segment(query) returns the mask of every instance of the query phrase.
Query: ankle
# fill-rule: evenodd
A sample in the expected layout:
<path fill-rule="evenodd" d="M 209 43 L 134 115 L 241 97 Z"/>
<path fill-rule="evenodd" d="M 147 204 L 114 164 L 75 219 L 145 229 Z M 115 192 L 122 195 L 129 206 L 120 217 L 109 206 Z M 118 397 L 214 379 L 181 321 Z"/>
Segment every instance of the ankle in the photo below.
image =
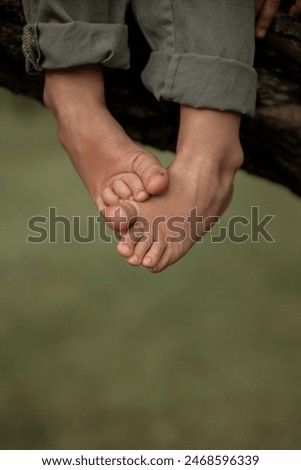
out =
<path fill-rule="evenodd" d="M 179 133 L 177 147 L 177 160 L 184 161 L 190 165 L 195 166 L 201 166 L 205 165 L 209 168 L 223 168 L 235 172 L 240 168 L 243 162 L 243 152 L 240 141 L 239 134 L 241 116 L 236 113 L 205 109 L 197 109 L 186 106 L 181 106 L 181 115 Z"/>
<path fill-rule="evenodd" d="M 196 152 L 190 152 L 192 150 L 183 148 L 177 153 L 173 164 L 180 169 L 181 169 L 197 176 L 201 173 L 205 172 L 213 176 L 214 174 L 227 177 L 233 177 L 238 170 L 242 165 L 244 160 L 244 156 L 242 148 L 239 142 L 231 145 L 225 145 L 213 146 L 212 150 L 203 151 L 200 149 Z"/>
<path fill-rule="evenodd" d="M 104 83 L 102 71 L 97 69 L 87 67 L 83 68 L 51 71 L 46 71 L 43 98 L 45 105 L 51 109 L 55 116 L 59 117 L 71 115 L 75 112 L 79 112 L 88 108 L 92 109 L 96 106 L 105 106 L 104 87 Z"/>

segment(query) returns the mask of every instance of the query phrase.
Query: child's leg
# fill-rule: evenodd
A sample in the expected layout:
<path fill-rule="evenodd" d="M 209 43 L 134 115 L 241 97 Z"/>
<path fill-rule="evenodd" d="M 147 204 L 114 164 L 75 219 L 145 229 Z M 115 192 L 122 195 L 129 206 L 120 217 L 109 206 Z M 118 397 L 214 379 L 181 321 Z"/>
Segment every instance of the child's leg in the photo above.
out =
<path fill-rule="evenodd" d="M 239 139 L 240 113 L 254 114 L 256 87 L 256 73 L 252 66 L 254 53 L 254 0 L 191 0 L 187 3 L 180 0 L 163 0 L 159 1 L 133 0 L 136 17 L 153 50 L 150 60 L 142 76 L 145 85 L 159 99 L 175 101 L 181 105 L 181 118 L 176 157 L 170 168 L 170 187 L 166 194 L 157 199 L 151 199 L 142 204 L 123 205 L 122 215 L 142 217 L 151 222 L 158 216 L 171 217 L 180 215 L 182 222 L 177 223 L 186 235 L 178 242 L 165 241 L 166 236 L 172 235 L 169 224 L 161 222 L 159 233 L 149 230 L 149 224 L 144 224 L 148 237 L 142 237 L 138 243 L 128 238 L 134 230 L 134 226 L 119 244 L 119 252 L 133 265 L 143 264 L 155 271 L 160 271 L 176 261 L 186 253 L 196 239 L 202 236 L 207 228 L 204 223 L 183 221 L 194 208 L 197 216 L 214 218 L 222 214 L 230 200 L 235 173 L 242 163 L 242 151 Z"/>
<path fill-rule="evenodd" d="M 239 140 L 239 130 L 240 118 L 239 114 L 212 110 L 206 110 L 200 111 L 190 107 L 181 106 L 181 120 L 179 138 L 178 151 L 175 159 L 169 168 L 169 188 L 164 194 L 157 198 L 151 198 L 143 203 L 129 203 L 121 205 L 121 214 L 125 220 L 135 217 L 136 222 L 125 235 L 118 246 L 118 250 L 121 255 L 127 258 L 129 264 L 136 266 L 142 264 L 154 272 L 159 272 L 179 260 L 210 227 L 225 210 L 230 201 L 233 189 L 233 182 L 236 171 L 242 165 L 243 155 Z M 108 209 L 108 215 L 113 215 L 116 208 Z"/>
<path fill-rule="evenodd" d="M 23 45 L 29 71 L 45 71 L 44 101 L 54 112 L 57 121 L 60 139 L 69 154 L 74 165 L 84 182 L 98 208 L 103 210 L 105 198 L 117 204 L 120 198 L 124 199 L 133 198 L 141 201 L 147 199 L 148 195 L 160 193 L 167 188 L 168 180 L 167 172 L 160 164 L 156 157 L 142 149 L 131 140 L 109 112 L 105 104 L 102 66 L 110 68 L 129 68 L 129 53 L 127 43 L 127 28 L 123 23 L 128 0 L 90 0 L 86 2 L 77 2 L 57 0 L 49 1 L 23 0 L 24 8 L 28 23 L 24 30 Z"/>
<path fill-rule="evenodd" d="M 69 154 L 73 164 L 86 186 L 98 209 L 103 210 L 108 202 L 118 204 L 121 199 L 134 199 L 138 201 L 145 201 L 150 194 L 157 194 L 165 190 L 168 182 L 168 176 L 166 170 L 162 168 L 157 158 L 134 143 L 112 116 L 105 104 L 104 97 L 104 87 L 102 71 L 86 68 L 75 70 L 46 72 L 44 95 L 45 102 L 54 113 L 57 122 L 60 141 Z"/>

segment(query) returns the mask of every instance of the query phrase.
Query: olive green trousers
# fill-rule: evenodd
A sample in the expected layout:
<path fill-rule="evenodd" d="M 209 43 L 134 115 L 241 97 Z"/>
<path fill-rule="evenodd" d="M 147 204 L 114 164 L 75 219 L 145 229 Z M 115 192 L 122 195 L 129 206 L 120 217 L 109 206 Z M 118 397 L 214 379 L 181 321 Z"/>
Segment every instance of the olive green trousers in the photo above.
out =
<path fill-rule="evenodd" d="M 257 75 L 253 67 L 255 44 L 255 25 L 254 0 L 49 0 L 22 0 L 27 23 L 23 35 L 23 47 L 28 72 L 40 72 L 51 69 L 63 69 L 76 66 L 100 64 L 106 69 L 126 69 L 130 67 L 130 52 L 128 46 L 128 27 L 125 23 L 125 12 L 128 7 L 132 8 L 135 18 L 151 49 L 149 60 L 142 74 L 143 84 L 159 99 L 168 100 L 198 108 L 205 108 L 234 111 L 244 114 L 254 115 L 256 95 Z"/>

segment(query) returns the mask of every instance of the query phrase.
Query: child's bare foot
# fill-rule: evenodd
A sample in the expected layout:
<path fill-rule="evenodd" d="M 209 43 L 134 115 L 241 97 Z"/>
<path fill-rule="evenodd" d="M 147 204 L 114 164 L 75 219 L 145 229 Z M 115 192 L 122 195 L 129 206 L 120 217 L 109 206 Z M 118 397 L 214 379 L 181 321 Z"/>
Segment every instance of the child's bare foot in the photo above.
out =
<path fill-rule="evenodd" d="M 153 272 L 159 272 L 179 260 L 210 227 L 223 212 L 231 199 L 234 175 L 242 163 L 243 157 L 239 139 L 240 118 L 238 114 L 208 110 L 199 110 L 182 106 L 181 111 L 181 121 L 176 158 L 169 168 L 170 183 L 167 192 L 159 197 L 150 199 L 142 204 L 133 201 L 121 204 L 118 215 L 123 217 L 117 227 L 113 217 L 110 223 L 111 227 L 123 232 L 128 224 L 129 219 L 134 217 L 135 222 L 123 237 L 118 246 L 119 253 L 126 258 L 129 264 L 136 266 L 141 264 Z M 107 213 L 112 218 L 116 213 L 117 207 L 110 207 Z"/>
<path fill-rule="evenodd" d="M 105 105 L 103 76 L 100 70 L 86 68 L 75 70 L 47 72 L 44 93 L 44 101 L 53 111 L 57 121 L 60 140 L 70 156 L 74 166 L 85 184 L 98 209 L 104 209 L 108 200 L 112 204 L 118 204 L 122 199 L 144 201 L 151 195 L 159 194 L 166 190 L 168 183 L 168 173 L 161 165 L 157 158 L 134 143 L 112 116 Z"/>

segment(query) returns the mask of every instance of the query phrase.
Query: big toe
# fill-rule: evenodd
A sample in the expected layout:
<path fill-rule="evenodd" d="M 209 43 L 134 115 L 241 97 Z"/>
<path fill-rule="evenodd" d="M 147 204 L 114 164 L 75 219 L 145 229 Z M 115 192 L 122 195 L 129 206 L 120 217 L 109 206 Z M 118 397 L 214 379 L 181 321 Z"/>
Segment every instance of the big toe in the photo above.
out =
<path fill-rule="evenodd" d="M 130 226 L 134 224 L 137 216 L 137 210 L 135 206 L 135 203 L 131 202 L 123 202 L 119 204 L 121 205 L 111 206 L 107 207 L 102 213 L 108 226 L 113 230 L 118 233 L 122 235 L 126 233 Z"/>
<path fill-rule="evenodd" d="M 135 159 L 133 163 L 133 172 L 137 174 L 141 179 L 147 192 L 152 195 L 157 195 L 162 193 L 166 191 L 168 187 L 169 178 L 167 170 L 163 167 L 161 165 L 158 159 L 153 155 L 147 152 L 142 151 Z"/>

